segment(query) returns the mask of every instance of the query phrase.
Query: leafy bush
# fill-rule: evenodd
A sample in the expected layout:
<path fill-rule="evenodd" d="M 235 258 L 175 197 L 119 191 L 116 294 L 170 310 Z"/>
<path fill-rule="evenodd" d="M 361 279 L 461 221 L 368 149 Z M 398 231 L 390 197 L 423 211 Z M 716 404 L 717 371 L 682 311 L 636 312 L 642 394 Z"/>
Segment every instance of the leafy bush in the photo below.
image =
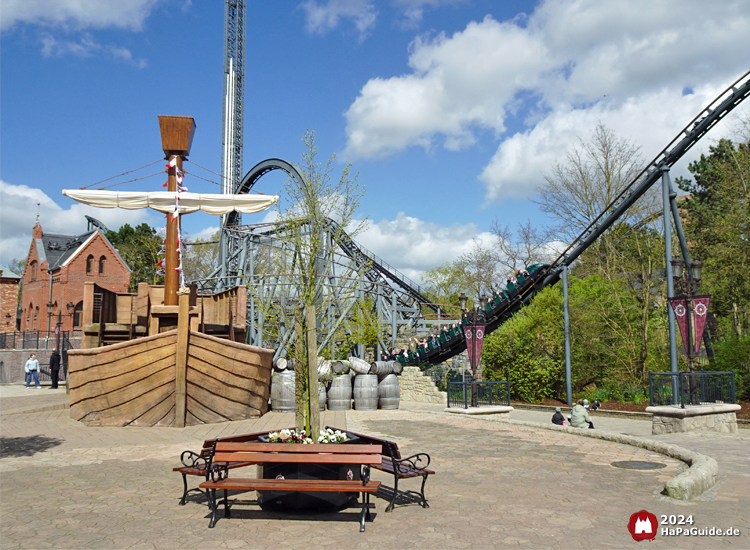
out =
<path fill-rule="evenodd" d="M 714 344 L 714 358 L 712 370 L 723 371 L 735 371 L 735 384 L 737 400 L 745 401 L 750 400 L 750 335 L 740 336 L 734 334 L 725 337 L 718 342 Z"/>

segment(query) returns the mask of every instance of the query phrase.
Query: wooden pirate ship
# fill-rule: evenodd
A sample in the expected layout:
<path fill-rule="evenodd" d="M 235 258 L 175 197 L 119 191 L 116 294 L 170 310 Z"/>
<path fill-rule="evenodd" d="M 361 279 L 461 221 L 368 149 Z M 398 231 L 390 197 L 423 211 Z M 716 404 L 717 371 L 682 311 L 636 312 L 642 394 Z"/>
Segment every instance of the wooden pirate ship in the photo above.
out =
<path fill-rule="evenodd" d="M 279 197 L 260 195 L 212 195 L 189 193 L 182 187 L 182 162 L 189 152 L 195 128 L 193 118 L 160 116 L 159 121 L 168 174 L 167 192 L 123 192 L 64 190 L 63 194 L 83 203 L 105 208 L 152 208 L 167 214 L 163 286 L 139 285 L 137 294 L 118 294 L 89 283 L 84 289 L 82 349 L 68 351 L 70 402 L 70 414 L 73 419 L 95 426 L 183 426 L 257 417 L 267 412 L 273 351 L 245 344 L 246 287 L 239 286 L 214 295 L 198 295 L 195 287 L 185 286 L 181 269 L 180 219 L 182 214 L 200 210 L 213 214 L 226 214 L 235 210 L 244 213 L 260 212 L 274 204 Z"/>

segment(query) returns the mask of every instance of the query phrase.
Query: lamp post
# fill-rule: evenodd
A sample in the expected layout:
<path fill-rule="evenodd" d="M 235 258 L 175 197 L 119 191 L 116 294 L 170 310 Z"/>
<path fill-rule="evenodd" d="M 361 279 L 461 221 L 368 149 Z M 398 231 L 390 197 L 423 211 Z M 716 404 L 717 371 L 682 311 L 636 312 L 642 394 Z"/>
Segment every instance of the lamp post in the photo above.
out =
<path fill-rule="evenodd" d="M 480 296 L 478 300 L 478 308 L 469 310 L 467 308 L 468 297 L 462 292 L 459 301 L 465 321 L 462 325 L 468 353 L 472 375 L 472 382 L 476 382 L 478 377 L 478 367 L 480 361 L 485 329 L 484 308 L 489 299 L 486 295 Z M 472 383 L 471 402 L 472 407 L 477 406 L 478 396 L 477 386 Z"/>
<path fill-rule="evenodd" d="M 689 372 L 695 371 L 695 358 L 698 352 L 705 322 L 697 323 L 696 314 L 705 318 L 707 307 L 703 300 L 697 298 L 704 298 L 697 295 L 702 274 L 702 263 L 698 260 L 692 261 L 688 270 L 685 261 L 681 258 L 677 257 L 672 259 L 674 285 L 678 291 L 678 296 L 675 296 L 675 300 L 684 304 L 684 309 L 680 309 L 679 302 L 675 309 L 675 314 L 684 320 L 685 331 L 683 335 L 688 361 Z"/>

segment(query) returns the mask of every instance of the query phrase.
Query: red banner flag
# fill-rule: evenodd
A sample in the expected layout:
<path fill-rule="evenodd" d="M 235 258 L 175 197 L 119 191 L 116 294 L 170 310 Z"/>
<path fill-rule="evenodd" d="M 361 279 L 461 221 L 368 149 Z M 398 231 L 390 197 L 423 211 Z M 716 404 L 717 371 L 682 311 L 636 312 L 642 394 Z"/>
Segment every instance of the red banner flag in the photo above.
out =
<path fill-rule="evenodd" d="M 467 349 L 472 370 L 475 370 L 478 366 L 480 361 L 483 344 L 485 329 L 485 325 L 475 325 L 473 326 L 469 326 L 464 329 L 464 334 L 466 339 Z"/>
<path fill-rule="evenodd" d="M 466 341 L 467 350 L 469 357 L 470 364 L 473 369 L 474 361 L 474 327 L 470 326 L 464 327 L 464 334 Z"/>
<path fill-rule="evenodd" d="M 688 344 L 687 321 L 687 310 L 685 298 L 668 298 L 669 304 L 673 311 L 679 327 L 683 342 L 683 346 L 685 354 L 688 355 Z"/>
<path fill-rule="evenodd" d="M 697 296 L 693 298 L 693 316 L 695 331 L 695 354 L 699 352 L 706 322 L 707 321 L 708 307 L 711 298 L 707 295 L 702 296 Z"/>

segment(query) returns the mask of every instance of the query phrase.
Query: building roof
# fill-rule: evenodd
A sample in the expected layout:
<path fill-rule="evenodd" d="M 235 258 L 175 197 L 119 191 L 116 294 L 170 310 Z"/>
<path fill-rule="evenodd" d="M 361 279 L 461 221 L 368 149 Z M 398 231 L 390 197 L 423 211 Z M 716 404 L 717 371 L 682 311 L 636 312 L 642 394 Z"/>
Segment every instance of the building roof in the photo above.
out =
<path fill-rule="evenodd" d="M 22 279 L 22 277 L 9 269 L 8 267 L 4 265 L 0 265 L 0 277 L 7 278 Z"/>
<path fill-rule="evenodd" d="M 72 235 L 44 233 L 42 239 L 37 239 L 37 250 L 40 258 L 40 262 L 46 260 L 52 271 L 58 269 L 70 258 L 75 255 L 78 250 L 96 231 L 91 231 L 80 235 Z M 39 246 L 41 240 L 42 247 Z"/>

